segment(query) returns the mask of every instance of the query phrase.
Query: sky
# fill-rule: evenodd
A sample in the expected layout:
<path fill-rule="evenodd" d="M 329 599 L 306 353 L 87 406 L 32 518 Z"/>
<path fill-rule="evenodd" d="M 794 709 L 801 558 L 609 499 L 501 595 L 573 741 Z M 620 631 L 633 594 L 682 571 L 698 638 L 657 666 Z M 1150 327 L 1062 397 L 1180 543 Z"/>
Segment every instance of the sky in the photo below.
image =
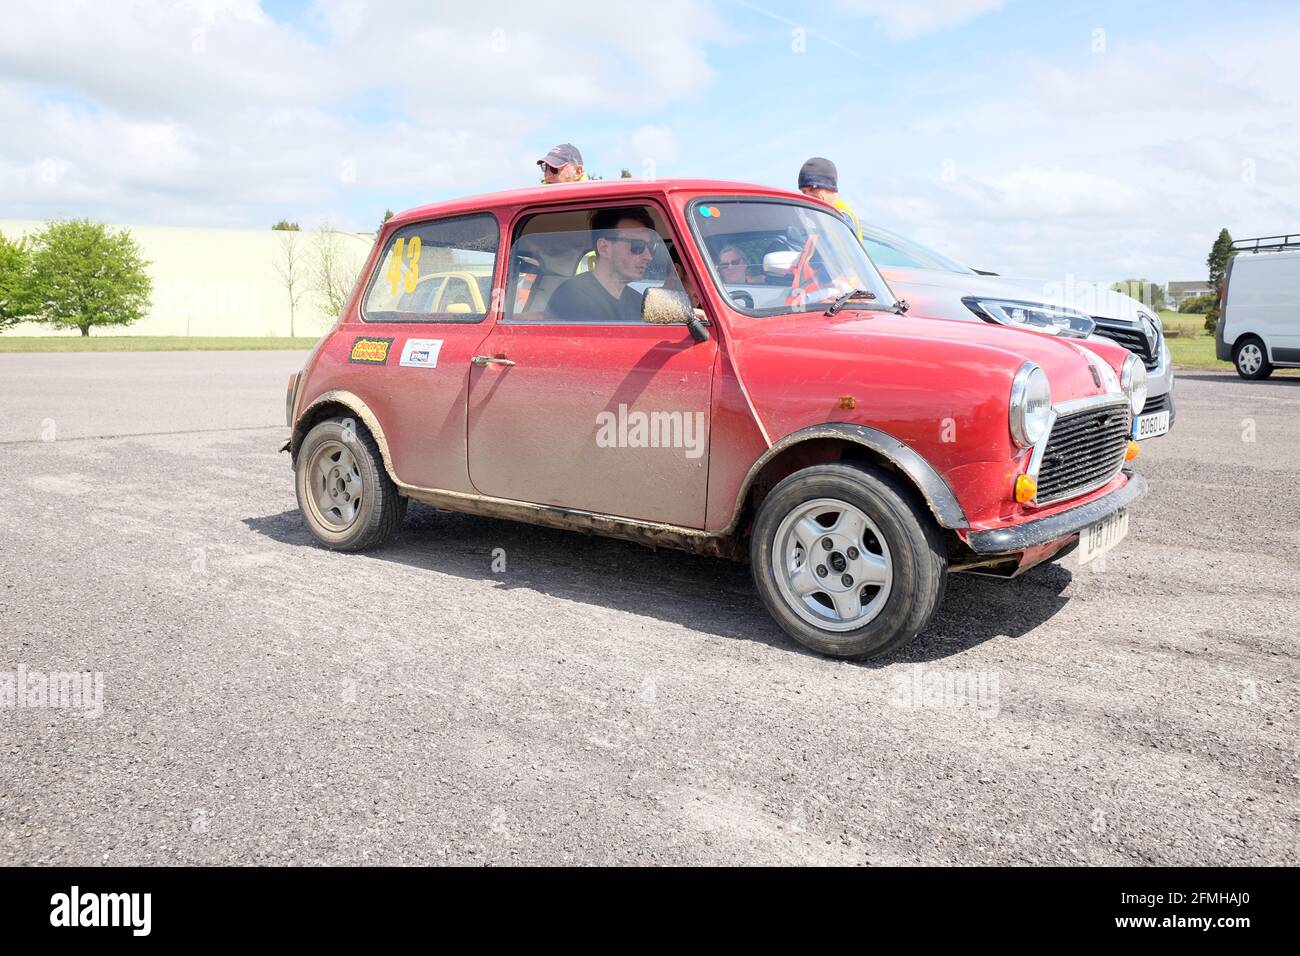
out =
<path fill-rule="evenodd" d="M 559 141 L 578 144 L 590 172 L 603 176 L 723 178 L 794 188 L 799 165 L 816 154 L 837 162 L 841 192 L 864 220 L 912 237 L 978 269 L 1051 278 L 1195 280 L 1205 276 L 1205 256 L 1222 226 L 1239 238 L 1300 231 L 1300 92 L 1293 73 L 1300 48 L 1300 3 L 1288 2 L 1035 2 L 1031 0 L 828 0 L 819 3 L 733 0 L 442 3 L 407 0 L 41 0 L 0 0 L 0 219 L 94 218 L 112 223 L 267 228 L 278 219 L 373 231 L 384 212 L 537 182 L 536 160 Z"/>

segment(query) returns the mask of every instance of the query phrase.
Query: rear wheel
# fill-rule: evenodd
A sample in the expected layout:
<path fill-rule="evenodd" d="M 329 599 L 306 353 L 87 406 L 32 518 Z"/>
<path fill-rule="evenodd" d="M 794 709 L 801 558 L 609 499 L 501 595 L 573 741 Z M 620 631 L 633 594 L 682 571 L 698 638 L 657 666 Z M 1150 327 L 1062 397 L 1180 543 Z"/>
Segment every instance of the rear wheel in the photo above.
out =
<path fill-rule="evenodd" d="M 803 646 L 834 657 L 861 659 L 885 654 L 910 640 L 928 623 L 941 602 L 946 580 L 946 559 L 939 533 L 931 520 L 892 477 L 856 466 L 839 463 L 810 467 L 785 478 L 765 499 L 755 520 L 751 542 L 752 573 L 765 606 L 782 628 Z"/>
<path fill-rule="evenodd" d="M 1273 366 L 1268 360 L 1263 342 L 1255 337 L 1249 337 L 1238 343 L 1234 351 L 1234 364 L 1239 375 L 1246 379 L 1257 380 L 1269 377 L 1273 370 Z"/>
<path fill-rule="evenodd" d="M 399 525 L 405 512 L 404 501 L 385 471 L 379 450 L 372 436 L 352 419 L 338 417 L 325 420 L 314 426 L 303 441 L 296 459 L 296 490 L 299 506 L 309 530 L 319 543 L 334 550 L 358 551 L 380 546 L 388 540 Z"/>

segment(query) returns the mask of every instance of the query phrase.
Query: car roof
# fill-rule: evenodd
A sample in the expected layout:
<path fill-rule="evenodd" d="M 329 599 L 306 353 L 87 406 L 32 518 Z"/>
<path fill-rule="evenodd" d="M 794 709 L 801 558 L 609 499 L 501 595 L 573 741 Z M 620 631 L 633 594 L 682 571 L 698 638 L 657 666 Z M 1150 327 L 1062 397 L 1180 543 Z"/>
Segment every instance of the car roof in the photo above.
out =
<path fill-rule="evenodd" d="M 592 180 L 583 182 L 543 185 L 447 200 L 406 210 L 393 216 L 385 226 L 399 225 L 428 218 L 490 210 L 496 208 L 556 201 L 570 201 L 576 198 L 598 201 L 625 196 L 682 192 L 703 195 L 732 194 L 756 195 L 795 199 L 820 205 L 824 205 L 800 193 L 749 183 L 702 179 L 678 179 L 644 180 L 620 178 L 616 180 Z"/>

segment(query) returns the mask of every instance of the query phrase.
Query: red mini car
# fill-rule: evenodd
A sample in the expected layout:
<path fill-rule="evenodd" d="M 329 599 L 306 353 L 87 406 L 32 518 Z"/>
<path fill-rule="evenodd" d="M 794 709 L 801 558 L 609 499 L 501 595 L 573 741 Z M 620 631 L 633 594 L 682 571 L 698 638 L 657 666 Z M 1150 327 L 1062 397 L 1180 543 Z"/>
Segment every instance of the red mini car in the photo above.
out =
<path fill-rule="evenodd" d="M 759 596 L 781 627 L 805 646 L 836 657 L 863 658 L 890 651 L 919 633 L 940 604 L 948 571 L 1012 576 L 1079 546 L 1085 560 L 1113 546 L 1127 532 L 1127 508 L 1146 487 L 1124 464 L 1137 453 L 1129 439 L 1132 410 L 1146 388 L 1143 363 L 1117 345 L 1069 342 L 1033 331 L 908 315 L 835 209 L 797 194 L 725 181 L 621 181 L 553 185 L 435 204 L 403 213 L 387 222 L 344 314 L 288 385 L 287 414 L 299 505 L 312 535 L 328 548 L 357 551 L 382 544 L 400 524 L 408 498 L 441 508 L 608 535 L 750 561 Z"/>

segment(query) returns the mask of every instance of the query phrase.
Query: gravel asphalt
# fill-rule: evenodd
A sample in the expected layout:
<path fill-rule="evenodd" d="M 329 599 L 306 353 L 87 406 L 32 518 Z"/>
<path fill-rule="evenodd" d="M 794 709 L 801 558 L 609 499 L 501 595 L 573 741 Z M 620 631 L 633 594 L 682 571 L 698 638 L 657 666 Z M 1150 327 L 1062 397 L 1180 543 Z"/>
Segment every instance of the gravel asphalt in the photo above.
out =
<path fill-rule="evenodd" d="M 297 512 L 282 423 L 285 379 L 304 357 L 290 352 L 0 354 L 0 679 L 86 672 L 85 698 L 0 708 L 0 864 L 307 863 L 1300 864 L 1300 691 L 1296 613 L 1300 590 L 1300 378 L 1248 384 L 1230 374 L 1186 373 L 1178 381 L 1175 431 L 1145 444 L 1138 462 L 1152 489 L 1133 511 L 1129 538 L 1099 563 L 1080 568 L 1073 556 L 1009 582 L 958 574 L 932 627 L 896 656 L 862 665 L 824 660 L 791 644 L 764 613 L 742 565 L 412 506 L 406 527 L 386 550 L 364 555 L 335 554 L 313 546 Z"/>

